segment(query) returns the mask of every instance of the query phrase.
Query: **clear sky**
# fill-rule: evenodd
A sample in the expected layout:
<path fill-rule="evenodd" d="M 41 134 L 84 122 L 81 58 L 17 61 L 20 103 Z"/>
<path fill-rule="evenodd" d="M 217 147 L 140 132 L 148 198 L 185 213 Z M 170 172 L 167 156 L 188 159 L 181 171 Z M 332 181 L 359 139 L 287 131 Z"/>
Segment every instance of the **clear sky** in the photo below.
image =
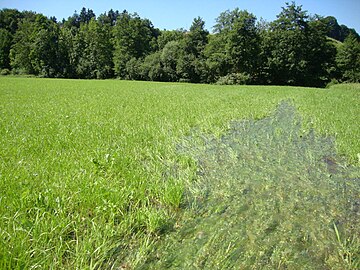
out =
<path fill-rule="evenodd" d="M 162 29 L 176 29 L 180 28 L 189 29 L 194 18 L 198 16 L 202 17 L 206 24 L 206 28 L 210 30 L 215 23 L 215 18 L 222 12 L 228 9 L 232 10 L 237 7 L 241 9 L 245 9 L 254 14 L 257 18 L 261 17 L 268 21 L 276 20 L 276 15 L 281 12 L 281 7 L 285 6 L 285 2 L 292 2 L 284 0 L 181 0 L 177 1 L 165 0 L 0 0 L 0 9 L 5 8 L 15 8 L 19 10 L 31 10 L 49 16 L 54 16 L 59 20 L 69 17 L 76 11 L 80 11 L 82 6 L 93 10 L 97 16 L 111 9 L 122 11 L 125 9 L 130 13 L 137 12 L 143 18 L 147 18 L 151 20 L 155 27 Z M 339 24 L 344 24 L 360 33 L 360 0 L 299 0 L 295 1 L 297 5 L 302 5 L 304 10 L 307 10 L 309 14 L 317 14 L 325 16 L 335 16 L 338 20 Z"/>

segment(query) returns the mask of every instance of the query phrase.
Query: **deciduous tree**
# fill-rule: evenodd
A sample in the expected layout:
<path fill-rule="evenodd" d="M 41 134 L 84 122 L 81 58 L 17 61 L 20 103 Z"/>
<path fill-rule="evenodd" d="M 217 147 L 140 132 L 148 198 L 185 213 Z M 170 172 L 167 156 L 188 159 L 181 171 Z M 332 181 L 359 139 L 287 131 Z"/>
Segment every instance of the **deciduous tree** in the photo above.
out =
<path fill-rule="evenodd" d="M 178 60 L 177 67 L 177 72 L 180 78 L 187 81 L 195 82 L 199 82 L 204 81 L 203 74 L 204 69 L 205 65 L 205 59 L 203 54 L 205 47 L 208 42 L 208 38 L 209 32 L 205 28 L 205 22 L 199 17 L 194 19 L 189 32 L 186 33 L 184 38 L 181 43 L 182 50 Z"/>
<path fill-rule="evenodd" d="M 154 28 L 151 22 L 146 19 L 142 19 L 136 14 L 129 14 L 126 10 L 119 15 L 116 24 L 113 29 L 115 50 L 114 53 L 114 62 L 116 75 L 121 78 L 126 78 L 126 63 L 132 58 L 142 58 L 156 50 L 156 39 L 158 35 L 158 30 Z"/>
<path fill-rule="evenodd" d="M 88 23 L 82 23 L 78 35 L 78 44 L 81 50 L 76 52 L 80 54 L 78 59 L 76 71 L 79 77 L 84 78 L 92 78 L 103 79 L 113 77 L 113 63 L 112 58 L 113 48 L 111 42 L 111 33 L 110 26 L 106 24 L 104 25 L 92 18 Z"/>
<path fill-rule="evenodd" d="M 1 28 L 0 29 L 0 69 L 1 69 L 5 68 L 10 69 L 10 57 L 9 59 L 10 50 L 13 38 L 11 34 L 8 30 Z"/>
<path fill-rule="evenodd" d="M 267 73 L 269 82 L 273 84 L 288 85 L 317 86 L 324 85 L 329 78 L 327 78 L 327 69 L 331 64 L 335 50 L 330 43 L 327 42 L 325 31 L 315 22 L 311 23 L 306 11 L 303 11 L 301 6 L 296 6 L 294 2 L 292 4 L 288 4 L 277 17 L 277 20 L 271 23 L 269 31 L 265 33 L 263 41 L 263 49 L 266 60 L 264 69 Z"/>
<path fill-rule="evenodd" d="M 360 82 L 360 43 L 354 35 L 350 34 L 345 40 L 342 46 L 340 46 L 336 59 L 337 64 L 342 74 L 342 80 L 350 82 Z"/>

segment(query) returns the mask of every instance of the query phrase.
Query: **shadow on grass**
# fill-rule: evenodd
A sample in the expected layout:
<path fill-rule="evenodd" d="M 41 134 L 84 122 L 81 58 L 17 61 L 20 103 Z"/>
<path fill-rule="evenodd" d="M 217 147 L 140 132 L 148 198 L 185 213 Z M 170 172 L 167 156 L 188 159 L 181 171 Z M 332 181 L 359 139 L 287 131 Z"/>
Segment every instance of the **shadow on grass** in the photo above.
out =
<path fill-rule="evenodd" d="M 293 106 L 288 102 L 282 102 L 274 113 L 268 117 L 257 121 L 249 120 L 232 122 L 227 132 L 220 137 L 193 132 L 179 147 L 179 152 L 194 159 L 198 168 L 195 179 L 189 181 L 183 200 L 183 215 L 172 231 L 163 236 L 140 269 L 328 269 L 354 269 L 359 266 L 359 229 L 355 226 L 359 224 L 360 206 L 360 167 L 347 166 L 342 158 L 337 156 L 333 138 L 319 136 L 312 130 L 303 131 L 300 117 Z"/>

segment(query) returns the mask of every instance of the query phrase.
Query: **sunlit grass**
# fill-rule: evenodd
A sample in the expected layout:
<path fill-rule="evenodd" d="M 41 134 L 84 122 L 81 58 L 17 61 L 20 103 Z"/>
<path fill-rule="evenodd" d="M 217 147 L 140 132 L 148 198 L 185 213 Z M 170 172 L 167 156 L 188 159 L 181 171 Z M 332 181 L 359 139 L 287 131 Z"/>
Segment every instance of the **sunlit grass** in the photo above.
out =
<path fill-rule="evenodd" d="M 137 267 L 153 256 L 151 252 L 170 231 L 181 226 L 181 222 L 192 215 L 186 200 L 188 194 L 196 194 L 202 186 L 190 185 L 199 180 L 197 162 L 192 155 L 179 151 L 179 147 L 196 129 L 197 134 L 219 138 L 229 130 L 231 121 L 262 119 L 272 114 L 281 100 L 290 100 L 303 118 L 303 127 L 305 134 L 312 126 L 318 134 L 335 137 L 335 150 L 346 160 L 346 164 L 359 165 L 360 141 L 359 135 L 360 85 L 341 85 L 328 89 L 250 86 L 216 86 L 187 84 L 108 81 L 56 80 L 0 77 L 0 269 L 52 268 L 81 269 L 107 268 L 112 266 Z M 236 236 L 217 257 L 216 262 L 227 264 L 230 255 L 236 257 L 235 245 L 237 240 L 252 238 L 251 233 L 246 236 Z M 334 244 L 339 243 L 340 249 L 349 250 L 349 243 L 358 243 L 358 235 L 343 236 L 344 231 L 339 230 L 340 242 L 331 226 Z M 213 248 L 221 236 L 215 234 L 209 247 Z M 321 261 L 331 260 L 338 263 L 339 258 L 329 256 Z M 296 198 L 289 197 L 290 206 Z M 254 263 L 253 259 L 249 260 L 249 265 Z"/>
<path fill-rule="evenodd" d="M 142 267 L 146 269 L 234 269 L 240 268 L 269 269 L 285 268 L 296 269 L 356 269 L 359 265 L 359 253 L 357 221 L 359 197 L 360 193 L 359 168 L 345 165 L 344 160 L 336 155 L 332 138 L 319 136 L 312 130 L 304 130 L 300 118 L 290 104 L 282 102 L 274 114 L 260 120 L 233 121 L 228 131 L 219 137 L 195 132 L 184 140 L 180 151 L 193 157 L 198 167 L 195 180 L 187 184 L 188 190 L 184 199 L 185 207 L 188 216 L 184 216 L 177 228 L 164 237 L 152 254 L 161 254 L 154 258 L 149 259 Z"/>

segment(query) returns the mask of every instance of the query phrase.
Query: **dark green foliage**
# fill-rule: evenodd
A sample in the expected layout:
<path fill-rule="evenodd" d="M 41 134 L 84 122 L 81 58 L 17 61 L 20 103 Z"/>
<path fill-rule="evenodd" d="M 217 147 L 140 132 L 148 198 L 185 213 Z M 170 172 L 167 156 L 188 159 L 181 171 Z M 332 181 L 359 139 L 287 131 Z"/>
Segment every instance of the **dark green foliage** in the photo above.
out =
<path fill-rule="evenodd" d="M 79 28 L 81 24 L 86 24 L 90 22 L 92 18 L 96 18 L 95 13 L 90 9 L 86 9 L 84 6 L 79 14 L 77 14 L 75 10 L 75 12 L 72 16 L 68 18 L 68 20 L 64 22 L 64 25 L 68 27 L 75 27 Z"/>
<path fill-rule="evenodd" d="M 217 80 L 216 84 L 221 85 L 244 85 L 249 84 L 250 80 L 251 82 L 251 77 L 249 74 L 243 73 L 230 73 L 225 76 L 221 77 Z"/>
<path fill-rule="evenodd" d="M 0 75 L 5 75 L 3 76 L 10 75 L 11 74 L 10 70 L 6 68 L 5 69 L 1 69 L 0 71 Z"/>
<path fill-rule="evenodd" d="M 102 24 L 107 24 L 111 26 L 114 26 L 116 23 L 117 19 L 120 14 L 118 10 L 114 11 L 111 9 L 109 12 L 102 14 L 99 16 L 98 21 Z"/>
<path fill-rule="evenodd" d="M 110 28 L 107 24 L 103 25 L 94 19 L 91 19 L 88 24 L 81 24 L 80 29 L 79 35 L 82 40 L 78 41 L 83 44 L 83 48 L 79 51 L 80 55 L 76 69 L 77 73 L 80 78 L 91 78 L 102 79 L 109 78 L 113 76 L 113 70 L 112 55 L 113 49 L 112 45 L 110 41 L 111 39 Z"/>
<path fill-rule="evenodd" d="M 34 41 L 30 55 L 32 64 L 34 71 L 35 75 L 40 75 L 46 77 L 55 77 L 61 67 L 58 66 L 58 58 L 59 32 L 59 28 L 53 21 L 39 15 L 38 14 L 36 21 L 38 25 L 34 30 Z"/>
<path fill-rule="evenodd" d="M 157 40 L 158 44 L 158 48 L 161 50 L 162 49 L 166 46 L 166 44 L 172 41 L 178 41 L 182 40 L 186 31 L 184 30 L 171 30 L 173 31 L 163 30 L 165 31 L 161 31 L 160 35 L 159 35 Z"/>
<path fill-rule="evenodd" d="M 130 14 L 125 11 L 119 15 L 117 22 L 113 29 L 114 41 L 115 48 L 114 53 L 114 62 L 116 75 L 121 78 L 126 78 L 126 63 L 132 58 L 136 58 L 136 59 L 144 57 L 156 49 L 156 40 L 158 33 L 149 20 L 140 18 L 137 14 Z"/>
<path fill-rule="evenodd" d="M 345 40 L 342 46 L 340 46 L 338 54 L 336 60 L 337 64 L 343 75 L 342 78 L 343 81 L 352 82 L 360 82 L 360 43 L 354 35 L 350 34 Z"/>
<path fill-rule="evenodd" d="M 126 79 L 133 80 L 140 80 L 141 78 L 140 69 L 141 63 L 142 62 L 134 57 L 127 61 L 126 64 L 125 68 L 126 74 Z"/>
<path fill-rule="evenodd" d="M 244 12 L 239 12 L 239 18 L 237 18 L 228 34 L 228 41 L 226 45 L 226 51 L 228 52 L 233 72 L 247 72 L 250 74 L 254 74 L 256 71 L 258 65 L 257 61 L 257 57 L 260 51 L 260 39 L 255 26 L 256 17 L 246 11 L 242 11 Z"/>
<path fill-rule="evenodd" d="M 11 69 L 10 62 L 10 51 L 13 40 L 14 35 L 18 29 L 18 25 L 20 21 L 23 17 L 22 13 L 15 9 L 2 9 L 0 12 L 0 69 L 2 68 Z"/>
<path fill-rule="evenodd" d="M 80 25 L 82 23 L 89 23 L 92 19 L 96 17 L 94 13 L 91 9 L 87 9 L 87 11 L 85 7 L 83 7 L 80 13 L 79 17 L 79 21 Z"/>
<path fill-rule="evenodd" d="M 32 47 L 34 43 L 34 34 L 36 36 L 34 19 L 28 18 L 22 20 L 20 24 L 19 23 L 19 28 L 14 37 L 14 44 L 12 48 L 10 53 L 11 61 L 11 66 L 19 73 L 23 73 L 34 74 L 34 70 L 31 61 L 30 55 Z"/>
<path fill-rule="evenodd" d="M 156 52 L 152 54 L 151 54 L 146 57 L 141 65 L 141 70 L 140 72 L 142 76 L 142 79 L 146 80 L 157 81 L 165 81 L 167 80 L 166 75 L 163 69 L 161 61 L 161 54 L 160 52 Z"/>
<path fill-rule="evenodd" d="M 12 36 L 10 32 L 8 30 L 0 28 L 0 69 L 5 68 L 10 68 L 10 62 L 9 55 L 12 42 Z"/>
<path fill-rule="evenodd" d="M 181 53 L 181 45 L 179 41 L 169 41 L 164 47 L 161 52 L 160 58 L 162 63 L 164 72 L 165 72 L 167 81 L 177 81 L 179 78 L 177 71 L 177 64 L 179 57 Z"/>
<path fill-rule="evenodd" d="M 260 43 L 260 38 L 256 24 L 256 17 L 252 14 L 245 11 L 238 10 L 238 8 L 232 11 L 225 11 L 216 19 L 217 23 L 214 27 L 215 34 L 217 35 L 210 39 L 209 45 L 206 51 L 208 58 L 207 64 L 210 70 L 210 73 L 213 79 L 232 73 L 247 73 L 254 79 L 257 75 L 259 67 Z"/>
<path fill-rule="evenodd" d="M 179 74 L 180 78 L 180 79 L 184 79 L 189 82 L 199 82 L 199 75 L 201 74 L 197 74 L 196 69 L 197 61 L 196 57 L 192 54 L 185 54 L 183 50 L 182 53 L 177 63 L 177 73 Z"/>
<path fill-rule="evenodd" d="M 316 21 L 310 21 L 306 12 L 302 10 L 302 6 L 297 6 L 293 3 L 285 8 L 278 16 L 278 19 L 271 23 L 270 30 L 264 33 L 263 42 L 263 49 L 265 58 L 264 71 L 268 81 L 273 84 L 284 85 L 322 86 L 329 80 L 327 72 L 328 68 L 333 64 L 336 51 L 334 47 L 327 41 L 324 30 Z"/>
<path fill-rule="evenodd" d="M 354 29 L 351 29 L 344 25 L 339 25 L 336 18 L 332 16 L 328 16 L 324 18 L 320 18 L 320 21 L 325 24 L 327 30 L 326 34 L 330 37 L 337 40 L 342 42 L 351 34 L 355 36 L 358 41 L 360 41 L 360 37 Z"/>
<path fill-rule="evenodd" d="M 18 28 L 18 25 L 21 19 L 24 18 L 25 13 L 26 12 L 22 13 L 15 9 L 3 9 L 1 10 L 0 11 L 0 28 L 5 29 L 11 33 L 11 34 L 15 34 Z"/>
<path fill-rule="evenodd" d="M 19 12 L 13 9 L 0 9 L 0 69 L 10 69 L 13 73 L 34 75 L 44 77 L 57 77 L 95 79 L 117 78 L 136 80 L 181 81 L 197 83 L 231 83 L 291 85 L 323 87 L 333 79 L 344 81 L 358 81 L 358 70 L 357 43 L 360 39 L 356 31 L 338 23 L 335 17 L 310 16 L 293 2 L 286 5 L 275 21 L 269 23 L 262 21 L 258 22 L 253 14 L 238 8 L 222 12 L 216 20 L 212 35 L 206 30 L 204 21 L 199 17 L 195 18 L 189 30 L 165 30 L 161 31 L 153 26 L 150 20 L 141 18 L 135 13 L 122 12 L 111 10 L 102 14 L 97 18 L 93 10 L 84 8 L 58 23 L 55 17 L 48 18 L 30 11 Z M 342 46 L 340 41 L 344 41 L 349 35 L 352 39 Z"/>
<path fill-rule="evenodd" d="M 70 78 L 77 78 L 76 70 L 78 62 L 83 46 L 80 37 L 79 33 L 79 29 L 74 27 L 69 28 L 67 27 L 61 27 L 60 31 L 59 50 L 62 57 L 62 61 L 63 73 L 65 77 Z"/>
<path fill-rule="evenodd" d="M 266 32 L 263 45 L 267 61 L 265 68 L 269 71 L 269 79 L 271 83 L 282 85 L 290 84 L 291 85 L 297 85 L 299 82 L 304 80 L 304 70 L 306 69 L 307 61 L 302 57 L 306 54 L 306 50 L 303 46 L 307 42 L 306 37 L 309 29 L 306 12 L 302 11 L 301 7 L 297 7 L 293 4 L 286 8 L 278 15 L 278 19 L 271 24 L 270 31 Z"/>
<path fill-rule="evenodd" d="M 64 55 L 61 46 L 60 30 L 58 24 L 44 16 L 40 14 L 30 13 L 26 13 L 18 25 L 18 29 L 14 35 L 13 42 L 10 52 L 11 66 L 16 73 L 32 74 L 45 77 L 55 77 L 64 76 L 63 71 L 66 68 L 63 60 Z"/>
<path fill-rule="evenodd" d="M 208 38 L 209 32 L 205 28 L 205 22 L 199 17 L 194 19 L 189 32 L 185 33 L 185 35 L 180 44 L 181 48 L 181 52 L 178 59 L 177 66 L 177 72 L 180 78 L 187 80 L 191 82 L 204 82 L 203 74 L 204 76 L 205 58 L 203 53 L 205 47 L 208 42 Z"/>
<path fill-rule="evenodd" d="M 204 54 L 206 58 L 206 63 L 208 74 L 208 81 L 214 82 L 221 76 L 225 76 L 229 71 L 231 67 L 230 66 L 229 60 L 225 50 L 226 41 L 223 35 L 216 34 L 214 35 L 210 35 L 208 45 L 205 47 Z"/>
<path fill-rule="evenodd" d="M 208 41 L 208 36 L 209 32 L 205 29 L 205 22 L 199 17 L 198 17 L 194 19 L 189 32 L 185 35 L 184 42 L 184 49 L 185 53 L 189 53 L 194 55 L 195 57 L 199 57 L 204 49 L 204 48 Z"/>

